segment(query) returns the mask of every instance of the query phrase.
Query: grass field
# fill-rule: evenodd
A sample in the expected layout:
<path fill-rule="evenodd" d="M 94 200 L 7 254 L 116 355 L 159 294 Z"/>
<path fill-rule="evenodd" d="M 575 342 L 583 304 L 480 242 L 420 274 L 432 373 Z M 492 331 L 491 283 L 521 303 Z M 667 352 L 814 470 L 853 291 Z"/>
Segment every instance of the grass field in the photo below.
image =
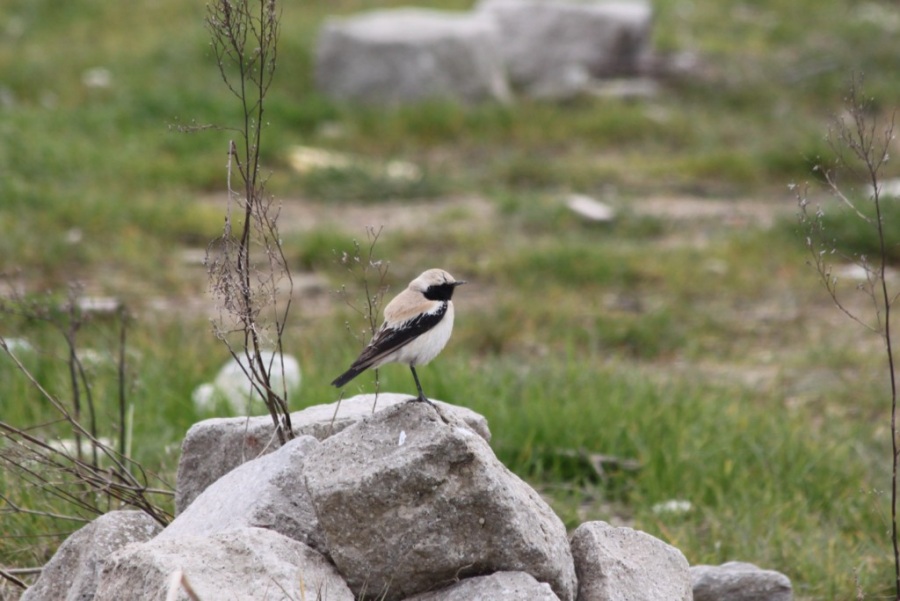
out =
<path fill-rule="evenodd" d="M 449 348 L 420 374 L 430 395 L 477 410 L 488 417 L 498 457 L 544 493 L 570 528 L 589 518 L 634 526 L 679 546 L 692 564 L 741 560 L 787 573 L 799 600 L 879 599 L 893 593 L 889 530 L 890 445 L 888 379 L 878 339 L 836 311 L 808 265 L 789 184 L 811 181 L 811 195 L 829 206 L 829 229 L 860 252 L 871 252 L 871 235 L 829 204 L 810 168 L 832 154 L 825 137 L 853 76 L 863 72 L 878 115 L 890 117 L 900 90 L 896 41 L 900 12 L 891 2 L 657 1 L 654 46 L 662 53 L 695 53 L 697 72 L 664 83 L 658 96 L 642 100 L 582 99 L 558 105 L 521 99 L 512 105 L 465 108 L 438 103 L 388 110 L 337 105 L 315 93 L 310 76 L 315 31 L 326 15 L 404 3 L 351 1 L 285 4 L 277 76 L 270 94 L 263 153 L 271 193 L 283 203 L 281 225 L 286 252 L 298 283 L 284 343 L 303 367 L 303 386 L 290 402 L 293 409 L 336 400 L 329 383 L 360 348 L 345 326 L 366 327 L 334 292 L 344 285 L 358 295 L 357 282 L 336 259 L 366 237 L 365 225 L 385 226 L 375 252 L 390 263 L 391 294 L 426 267 L 440 266 L 472 282 L 457 294 L 457 326 Z M 8 285 L 30 299 L 57 302 L 74 281 L 89 295 L 119 297 L 134 317 L 128 332 L 128 397 L 134 408 L 134 457 L 172 482 L 181 438 L 192 422 L 212 416 L 191 406 L 191 391 L 214 376 L 228 354 L 210 331 L 206 271 L 190 258 L 221 232 L 228 130 L 179 133 L 179 124 L 233 124 L 239 110 L 220 81 L 203 22 L 205 3 L 162 0 L 132 2 L 8 0 L 0 5 L 0 269 Z M 19 514 L 0 503 L 0 566 L 40 566 L 76 524 Z M 299 144 L 352 154 L 375 166 L 397 159 L 412 162 L 426 175 L 414 185 L 393 182 L 365 170 L 337 170 L 304 177 L 290 168 L 290 149 Z M 35 349 L 21 358 L 49 389 L 66 396 L 65 347 L 46 325 L 2 315 L 0 335 L 27 339 Z M 102 354 L 116 349 L 116 325 L 98 319 L 79 331 L 80 346 L 100 353 L 90 372 L 99 413 L 110 423 L 116 411 L 115 368 Z M 54 415 L 8 361 L 0 356 L 0 420 L 27 428 Z M 562 204 L 568 193 L 591 194 L 615 206 L 619 215 L 613 224 L 585 224 Z M 21 504 L 41 502 L 41 490 L 22 489 L 9 471 L 2 471 L 0 492 Z M 409 370 L 390 366 L 381 371 L 382 390 L 411 391 Z M 849 303 L 866 315 L 872 312 L 851 281 Z M 608 468 L 600 475 L 584 460 L 593 454 L 608 457 Z M 447 0 L 419 4 L 464 10 L 471 3 Z M 690 502 L 687 512 L 665 511 L 672 500 Z M 52 424 L 34 431 L 55 436 Z"/>

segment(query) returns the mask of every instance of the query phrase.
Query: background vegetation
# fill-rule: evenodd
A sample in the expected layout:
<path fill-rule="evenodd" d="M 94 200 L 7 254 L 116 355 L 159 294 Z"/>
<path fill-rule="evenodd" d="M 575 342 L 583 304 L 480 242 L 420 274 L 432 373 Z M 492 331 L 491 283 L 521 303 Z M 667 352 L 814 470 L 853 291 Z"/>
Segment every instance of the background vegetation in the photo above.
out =
<path fill-rule="evenodd" d="M 293 409 L 336 400 L 329 383 L 360 348 L 344 326 L 365 327 L 332 291 L 356 285 L 338 259 L 369 226 L 384 226 L 377 253 L 390 261 L 391 294 L 426 267 L 441 266 L 473 283 L 458 293 L 458 327 L 448 351 L 420 374 L 430 395 L 481 411 L 490 421 L 496 452 L 508 466 L 543 490 L 569 527 L 591 518 L 636 526 L 677 545 L 693 564 L 745 560 L 789 574 L 798 599 L 848 599 L 860 588 L 870 599 L 890 594 L 892 582 L 887 519 L 890 455 L 887 380 L 878 342 L 833 309 L 807 263 L 788 183 L 816 182 L 811 167 L 831 153 L 824 138 L 854 73 L 862 73 L 877 110 L 889 117 L 900 94 L 900 55 L 895 51 L 900 9 L 888 2 L 656 0 L 655 49 L 697 58 L 692 72 L 664 82 L 657 97 L 638 100 L 586 98 L 559 105 L 520 100 L 513 105 L 464 108 L 440 104 L 390 110 L 337 105 L 314 93 L 311 70 L 315 31 L 325 16 L 402 3 L 346 1 L 285 3 L 276 78 L 269 95 L 262 163 L 272 172 L 267 190 L 281 200 L 284 248 L 299 283 L 284 346 L 303 365 L 303 386 L 289 401 Z M 7 0 L 0 5 L 0 269 L 9 287 L 31 298 L 64 298 L 68 284 L 80 281 L 86 295 L 119 297 L 134 316 L 129 333 L 129 398 L 134 408 L 132 451 L 136 459 L 173 481 L 180 439 L 193 422 L 223 412 L 201 412 L 191 404 L 192 389 L 213 377 L 228 355 L 211 333 L 206 273 L 194 258 L 222 229 L 228 132 L 179 133 L 178 125 L 233 122 L 239 111 L 221 83 L 204 24 L 205 3 L 176 1 Z M 16 514 L 0 504 L 0 566 L 41 565 L 75 524 Z M 66 392 L 65 348 L 44 324 L 1 316 L 0 334 L 30 341 L 21 359 L 49 387 Z M 350 153 L 373 165 L 410 160 L 425 174 L 413 183 L 393 181 L 359 167 L 301 175 L 291 167 L 291 148 L 300 144 Z M 9 423 L 38 424 L 52 415 L 7 359 L 0 358 L 0 417 Z M 80 344 L 97 352 L 91 374 L 100 411 L 116 412 L 115 370 L 102 353 L 115 348 L 117 329 L 101 319 L 84 326 Z M 561 201 L 572 192 L 591 194 L 614 205 L 620 214 L 612 225 L 584 224 Z M 850 252 L 866 252 L 867 237 L 823 198 L 833 230 L 851 243 Z M 411 390 L 407 369 L 381 369 L 382 390 Z M 435 0 L 419 5 L 466 9 L 469 1 Z M 41 497 L 41 489 L 14 491 L 22 502 Z M 686 511 L 667 511 L 671 500 L 689 501 Z M 16 485 L 3 472 L 0 492 Z"/>

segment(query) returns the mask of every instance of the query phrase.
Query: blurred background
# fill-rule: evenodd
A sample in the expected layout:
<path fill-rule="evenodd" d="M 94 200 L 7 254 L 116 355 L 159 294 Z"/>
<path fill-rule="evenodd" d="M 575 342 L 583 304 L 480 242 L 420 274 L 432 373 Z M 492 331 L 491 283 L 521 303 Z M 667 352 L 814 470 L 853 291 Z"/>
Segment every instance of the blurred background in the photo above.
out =
<path fill-rule="evenodd" d="M 874 251 L 872 231 L 827 195 L 815 166 L 833 163 L 834 120 L 846 114 L 850 83 L 861 76 L 871 119 L 889 126 L 900 92 L 900 7 L 888 1 L 654 0 L 629 69 L 598 74 L 576 69 L 536 89 L 507 80 L 480 97 L 364 98 L 323 83 L 322 38 L 326 21 L 409 3 L 342 0 L 282 3 L 277 68 L 266 102 L 260 152 L 267 190 L 279 208 L 278 228 L 294 284 L 283 343 L 303 374 L 288 398 L 293 410 L 338 399 L 329 383 L 359 351 L 369 325 L 357 310 L 366 304 L 362 277 L 352 258 L 383 260 L 388 297 L 427 267 L 440 267 L 471 283 L 457 292 L 455 336 L 438 360 L 418 372 L 430 396 L 472 408 L 488 417 L 495 451 L 507 466 L 539 489 L 570 528 L 590 518 L 642 529 L 682 549 L 692 565 L 742 560 L 789 575 L 797 599 L 848 599 L 860 589 L 875 599 L 890 592 L 893 568 L 889 540 L 890 392 L 881 339 L 837 311 L 810 263 L 797 208 L 797 189 L 825 208 L 828 230 L 851 258 Z M 99 1 L 2 0 L 0 18 L 0 294 L 28 306 L 61 307 L 69 297 L 89 308 L 77 333 L 103 435 L 117 439 L 119 314 L 94 309 L 107 303 L 127 309 L 126 387 L 132 457 L 172 483 L 182 437 L 191 423 L 214 416 L 239 414 L 225 395 L 197 396 L 231 358 L 209 324 L 216 311 L 204 262 L 208 244 L 221 234 L 227 207 L 227 152 L 243 114 L 221 77 L 210 42 L 205 3 L 170 0 Z M 40 487 L 23 485 L 6 466 L 0 477 L 0 566 L 41 566 L 76 524 L 15 510 L 42 503 Z M 69 402 L 68 344 L 54 325 L 8 310 L 0 316 L 0 335 L 17 343 L 17 357 L 43 386 Z M 0 355 L 0 420 L 55 441 L 55 414 L 8 357 Z M 836 272 L 846 281 L 847 305 L 873 323 L 875 311 L 837 255 Z M 381 390 L 414 392 L 408 369 L 396 366 L 380 370 Z M 865 201 L 868 181 L 852 172 L 837 174 L 847 194 Z M 434 0 L 417 6 L 468 14 L 480 10 L 468 1 Z M 346 394 L 375 390 L 371 375 L 352 382 Z M 900 235 L 900 220 L 889 202 L 885 230 Z M 889 161 L 882 174 L 886 182 L 899 175 Z"/>

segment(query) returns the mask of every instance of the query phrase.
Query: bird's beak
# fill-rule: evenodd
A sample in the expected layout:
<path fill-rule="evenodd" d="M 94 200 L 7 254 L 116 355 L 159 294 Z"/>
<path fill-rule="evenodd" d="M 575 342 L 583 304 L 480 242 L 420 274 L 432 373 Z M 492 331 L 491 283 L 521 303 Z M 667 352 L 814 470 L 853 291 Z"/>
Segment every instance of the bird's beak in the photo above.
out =
<path fill-rule="evenodd" d="M 452 283 L 454 287 L 466 284 L 468 282 L 464 280 L 458 280 Z"/>

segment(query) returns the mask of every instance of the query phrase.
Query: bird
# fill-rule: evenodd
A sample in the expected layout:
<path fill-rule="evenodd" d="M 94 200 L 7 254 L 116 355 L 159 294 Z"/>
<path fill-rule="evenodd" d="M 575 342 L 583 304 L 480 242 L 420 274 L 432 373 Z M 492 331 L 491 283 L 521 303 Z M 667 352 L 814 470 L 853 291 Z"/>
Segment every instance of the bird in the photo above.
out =
<path fill-rule="evenodd" d="M 465 284 L 466 280 L 457 280 L 445 270 L 433 268 L 425 271 L 411 281 L 407 287 L 387 304 L 384 310 L 384 321 L 371 340 L 347 371 L 340 375 L 331 384 L 339 389 L 367 369 L 376 368 L 388 363 L 403 363 L 410 367 L 418 393 L 416 400 L 435 405 L 425 396 L 415 368 L 430 362 L 442 351 L 451 336 L 454 319 L 454 307 L 451 299 L 456 287 Z"/>

